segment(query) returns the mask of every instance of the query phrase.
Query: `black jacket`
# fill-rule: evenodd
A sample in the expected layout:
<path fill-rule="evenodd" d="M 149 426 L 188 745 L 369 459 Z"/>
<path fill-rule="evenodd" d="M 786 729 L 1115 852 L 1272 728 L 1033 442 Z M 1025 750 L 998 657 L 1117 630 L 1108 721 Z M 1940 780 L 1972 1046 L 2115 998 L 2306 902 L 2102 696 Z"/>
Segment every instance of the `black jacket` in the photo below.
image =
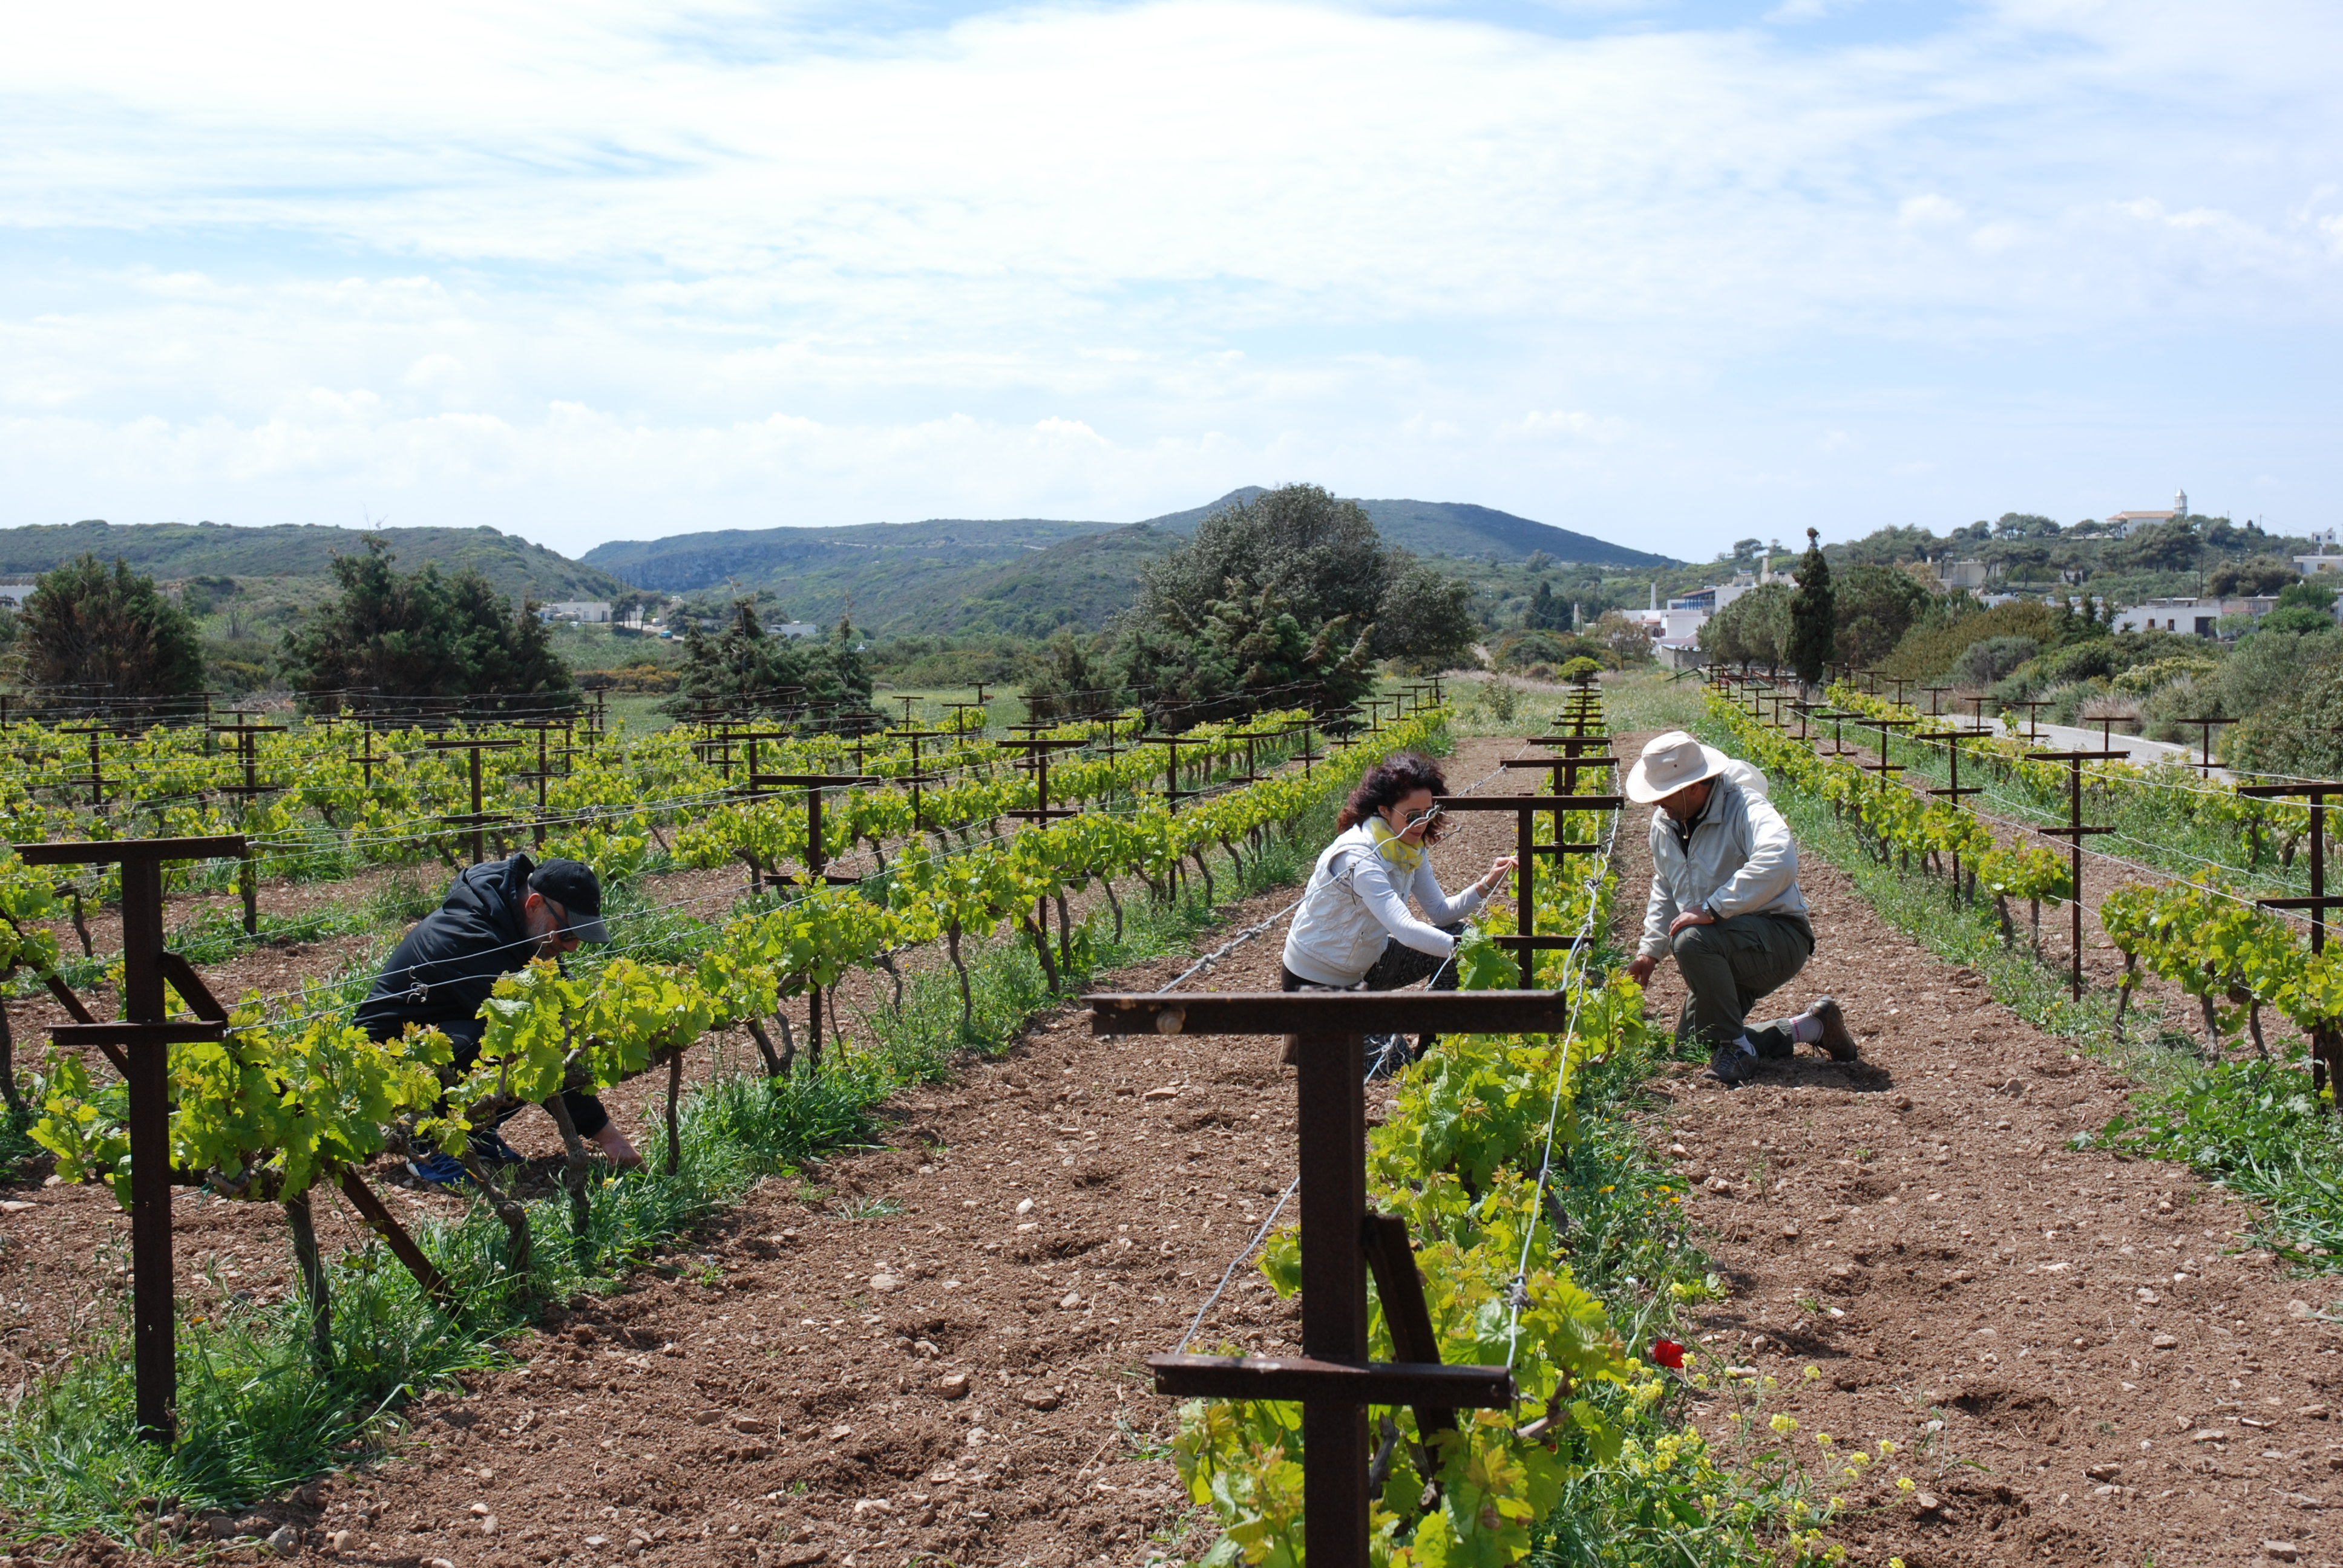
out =
<path fill-rule="evenodd" d="M 538 942 L 525 932 L 522 910 L 533 862 L 518 854 L 508 860 L 477 865 L 459 873 L 439 909 L 415 925 L 394 950 L 356 1016 L 356 1021 L 377 1040 L 396 1037 L 409 1021 L 439 1027 L 456 1042 L 460 1057 L 476 1048 L 484 1026 L 477 1015 L 500 976 L 522 970 L 538 952 Z"/>

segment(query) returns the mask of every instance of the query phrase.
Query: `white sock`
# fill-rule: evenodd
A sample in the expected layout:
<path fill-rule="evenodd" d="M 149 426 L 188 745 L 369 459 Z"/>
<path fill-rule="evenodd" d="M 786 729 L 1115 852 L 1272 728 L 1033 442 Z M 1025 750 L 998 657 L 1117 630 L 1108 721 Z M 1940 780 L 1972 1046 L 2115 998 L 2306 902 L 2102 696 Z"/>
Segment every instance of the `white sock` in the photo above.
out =
<path fill-rule="evenodd" d="M 1819 1042 L 1824 1033 L 1824 1026 L 1819 1018 L 1811 1013 L 1804 1013 L 1791 1020 L 1794 1038 L 1797 1043 L 1812 1044 Z"/>
<path fill-rule="evenodd" d="M 1742 1053 L 1754 1057 L 1757 1054 L 1756 1048 L 1745 1031 L 1734 1043 Z"/>

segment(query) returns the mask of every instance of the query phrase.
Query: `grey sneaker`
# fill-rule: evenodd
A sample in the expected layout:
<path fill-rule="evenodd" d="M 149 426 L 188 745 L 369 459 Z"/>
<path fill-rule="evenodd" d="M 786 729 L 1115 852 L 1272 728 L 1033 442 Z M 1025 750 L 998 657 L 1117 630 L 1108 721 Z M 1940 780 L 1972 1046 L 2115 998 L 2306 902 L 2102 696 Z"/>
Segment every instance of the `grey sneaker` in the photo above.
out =
<path fill-rule="evenodd" d="M 1807 1011 L 1822 1023 L 1823 1032 L 1817 1043 L 1819 1049 L 1833 1060 L 1844 1062 L 1859 1059 L 1859 1044 L 1847 1027 L 1842 1010 L 1835 999 L 1826 995 L 1817 999 Z"/>
<path fill-rule="evenodd" d="M 1736 1085 L 1746 1081 L 1754 1075 L 1757 1060 L 1730 1042 L 1715 1048 L 1711 1057 L 1707 1075 L 1728 1086 Z"/>

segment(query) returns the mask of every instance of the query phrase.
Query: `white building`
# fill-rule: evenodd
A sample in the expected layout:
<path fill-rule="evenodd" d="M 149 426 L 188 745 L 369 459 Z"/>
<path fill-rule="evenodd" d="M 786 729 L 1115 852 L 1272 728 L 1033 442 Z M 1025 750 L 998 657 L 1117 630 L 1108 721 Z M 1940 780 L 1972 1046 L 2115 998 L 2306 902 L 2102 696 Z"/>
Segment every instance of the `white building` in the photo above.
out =
<path fill-rule="evenodd" d="M 610 601 L 557 601 L 539 605 L 540 618 L 546 620 L 560 620 L 591 624 L 607 624 L 612 619 L 612 605 Z"/>
<path fill-rule="evenodd" d="M 2118 512 L 2105 519 L 2106 529 L 2115 538 L 2127 538 L 2142 528 L 2185 518 L 2189 515 L 2188 500 L 2185 489 L 2177 491 L 2173 508 L 2166 510 L 2143 510 Z"/>
<path fill-rule="evenodd" d="M 1976 559 L 1956 561 L 1941 558 L 1930 563 L 1930 574 L 1941 591 L 1965 590 L 1973 591 L 1983 588 L 1991 575 L 1986 564 Z"/>
<path fill-rule="evenodd" d="M 2292 558 L 2298 573 L 2307 578 L 2329 575 L 2343 574 L 2343 554 L 2329 554 L 2323 551 L 2319 554 L 2297 556 Z M 5 594 L 5 587 L 0 587 L 0 594 Z"/>
<path fill-rule="evenodd" d="M 1795 588 L 1795 575 L 1772 569 L 1770 551 L 1756 572 L 1738 571 L 1727 582 L 1709 585 L 1683 596 L 1671 598 L 1663 608 L 1658 602 L 1655 584 L 1650 588 L 1651 606 L 1642 612 L 1629 612 L 1651 635 L 1656 649 L 1679 663 L 1674 655 L 1696 655 L 1698 629 L 1716 613 L 1755 588 L 1775 583 Z"/>
<path fill-rule="evenodd" d="M 2250 617 L 2258 620 L 2277 606 L 2275 596 L 2220 598 L 2186 597 L 2151 599 L 2119 612 L 2115 624 L 2118 630 L 2158 630 L 2209 637 L 2217 635 L 2218 622 L 2225 618 Z"/>
<path fill-rule="evenodd" d="M 2151 599 L 2118 612 L 2117 628 L 2127 631 L 2160 630 L 2210 636 L 2221 612 L 2219 601 L 2192 597 Z"/>

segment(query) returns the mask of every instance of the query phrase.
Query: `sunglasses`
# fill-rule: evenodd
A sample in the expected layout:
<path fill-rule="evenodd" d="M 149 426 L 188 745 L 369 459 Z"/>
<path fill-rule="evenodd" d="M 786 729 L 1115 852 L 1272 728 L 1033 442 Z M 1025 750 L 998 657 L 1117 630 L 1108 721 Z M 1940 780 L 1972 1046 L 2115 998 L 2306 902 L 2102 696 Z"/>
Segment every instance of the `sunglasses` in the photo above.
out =
<path fill-rule="evenodd" d="M 1435 803 L 1420 812 L 1408 817 L 1406 820 L 1406 829 L 1410 829 L 1430 822 L 1443 814 L 1443 808 Z"/>

